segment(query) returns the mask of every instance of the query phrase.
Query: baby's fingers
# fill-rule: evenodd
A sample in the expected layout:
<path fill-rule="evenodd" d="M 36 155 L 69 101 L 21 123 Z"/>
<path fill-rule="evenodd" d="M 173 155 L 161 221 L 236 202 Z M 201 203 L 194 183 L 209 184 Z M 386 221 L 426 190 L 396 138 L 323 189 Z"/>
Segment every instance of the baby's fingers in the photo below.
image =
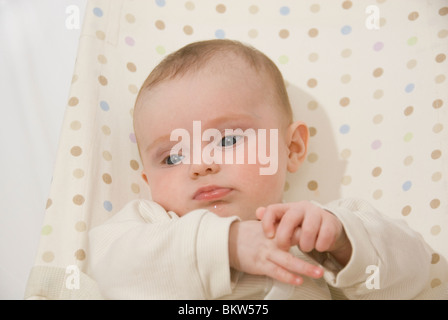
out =
<path fill-rule="evenodd" d="M 278 223 L 282 218 L 282 217 L 288 209 L 288 204 L 276 204 L 274 205 L 270 205 L 266 208 L 258 209 L 256 213 L 257 217 L 262 216 L 261 222 L 262 221 L 263 230 L 267 238 L 272 238 L 275 236 L 276 230 Z"/>
<path fill-rule="evenodd" d="M 272 274 L 267 274 L 271 277 L 278 280 L 283 282 L 297 285 L 302 283 L 303 279 L 299 275 L 307 276 L 313 278 L 319 278 L 323 276 L 323 269 L 320 267 L 307 262 L 298 258 L 287 252 L 279 250 L 270 253 L 268 259 L 276 265 L 271 271 Z"/>

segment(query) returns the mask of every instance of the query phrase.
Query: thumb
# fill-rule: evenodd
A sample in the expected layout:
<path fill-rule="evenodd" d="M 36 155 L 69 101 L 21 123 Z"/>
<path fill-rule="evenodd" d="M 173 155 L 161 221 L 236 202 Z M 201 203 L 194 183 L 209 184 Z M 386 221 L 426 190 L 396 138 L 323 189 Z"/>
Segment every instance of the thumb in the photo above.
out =
<path fill-rule="evenodd" d="M 257 219 L 262 220 L 265 212 L 266 210 L 266 208 L 264 207 L 259 207 L 258 209 L 257 207 L 255 214 L 257 218 Z"/>

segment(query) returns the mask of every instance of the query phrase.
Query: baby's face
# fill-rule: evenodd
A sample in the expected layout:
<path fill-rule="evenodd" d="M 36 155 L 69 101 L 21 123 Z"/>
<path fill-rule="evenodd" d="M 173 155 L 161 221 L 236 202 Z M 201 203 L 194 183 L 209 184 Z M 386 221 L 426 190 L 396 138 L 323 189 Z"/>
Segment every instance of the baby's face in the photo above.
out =
<path fill-rule="evenodd" d="M 143 166 L 143 177 L 150 187 L 152 199 L 161 205 L 168 211 L 173 211 L 181 216 L 195 209 L 205 208 L 221 216 L 239 215 L 243 220 L 255 219 L 255 211 L 258 207 L 281 202 L 285 181 L 289 150 L 286 135 L 287 127 L 270 82 L 241 62 L 240 68 L 229 68 L 229 70 L 207 68 L 198 72 L 190 72 L 180 78 L 163 82 L 141 96 L 141 108 L 136 123 Z M 226 131 L 241 129 L 243 134 L 230 134 L 226 136 Z M 258 152 L 255 142 L 264 144 L 266 150 Z M 181 132 L 174 141 L 170 141 L 171 134 Z M 232 151 L 235 157 L 225 157 Z M 260 133 L 264 128 L 266 140 Z"/>

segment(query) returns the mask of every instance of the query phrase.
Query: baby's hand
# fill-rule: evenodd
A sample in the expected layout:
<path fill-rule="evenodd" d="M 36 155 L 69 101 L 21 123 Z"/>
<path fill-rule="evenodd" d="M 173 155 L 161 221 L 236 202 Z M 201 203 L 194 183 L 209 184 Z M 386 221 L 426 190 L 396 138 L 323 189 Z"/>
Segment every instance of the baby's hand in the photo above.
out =
<path fill-rule="evenodd" d="M 237 270 L 256 275 L 265 275 L 282 282 L 295 285 L 299 285 L 303 283 L 303 278 L 298 274 L 314 278 L 320 278 L 323 274 L 323 269 L 300 259 L 288 252 L 279 248 L 274 239 L 268 239 L 265 235 L 260 221 L 251 221 L 235 222 L 230 226 L 229 240 L 229 252 L 230 266 Z"/>
<path fill-rule="evenodd" d="M 307 201 L 301 202 L 276 204 L 258 208 L 256 212 L 257 219 L 261 219 L 265 235 L 270 238 L 275 238 L 279 247 L 285 250 L 289 249 L 293 245 L 298 245 L 302 252 L 309 252 L 315 249 L 320 252 L 330 252 L 344 267 L 350 259 L 352 251 L 351 243 L 346 235 L 342 224 L 336 216 L 329 212 Z"/>

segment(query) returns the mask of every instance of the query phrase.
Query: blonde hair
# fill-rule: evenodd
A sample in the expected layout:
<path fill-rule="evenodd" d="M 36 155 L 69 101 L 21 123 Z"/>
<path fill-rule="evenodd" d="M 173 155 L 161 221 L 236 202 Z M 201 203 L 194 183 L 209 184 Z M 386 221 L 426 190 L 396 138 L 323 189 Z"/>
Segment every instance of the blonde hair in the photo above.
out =
<path fill-rule="evenodd" d="M 263 53 L 253 47 L 234 40 L 220 39 L 195 42 L 187 45 L 165 57 L 151 72 L 141 87 L 136 100 L 137 102 L 142 92 L 149 90 L 161 82 L 179 77 L 189 72 L 193 72 L 199 70 L 209 62 L 214 57 L 219 53 L 232 52 L 243 58 L 251 66 L 258 71 L 262 70 L 267 71 L 274 84 L 279 101 L 282 106 L 288 118 L 292 120 L 292 110 L 282 74 L 273 61 Z"/>

